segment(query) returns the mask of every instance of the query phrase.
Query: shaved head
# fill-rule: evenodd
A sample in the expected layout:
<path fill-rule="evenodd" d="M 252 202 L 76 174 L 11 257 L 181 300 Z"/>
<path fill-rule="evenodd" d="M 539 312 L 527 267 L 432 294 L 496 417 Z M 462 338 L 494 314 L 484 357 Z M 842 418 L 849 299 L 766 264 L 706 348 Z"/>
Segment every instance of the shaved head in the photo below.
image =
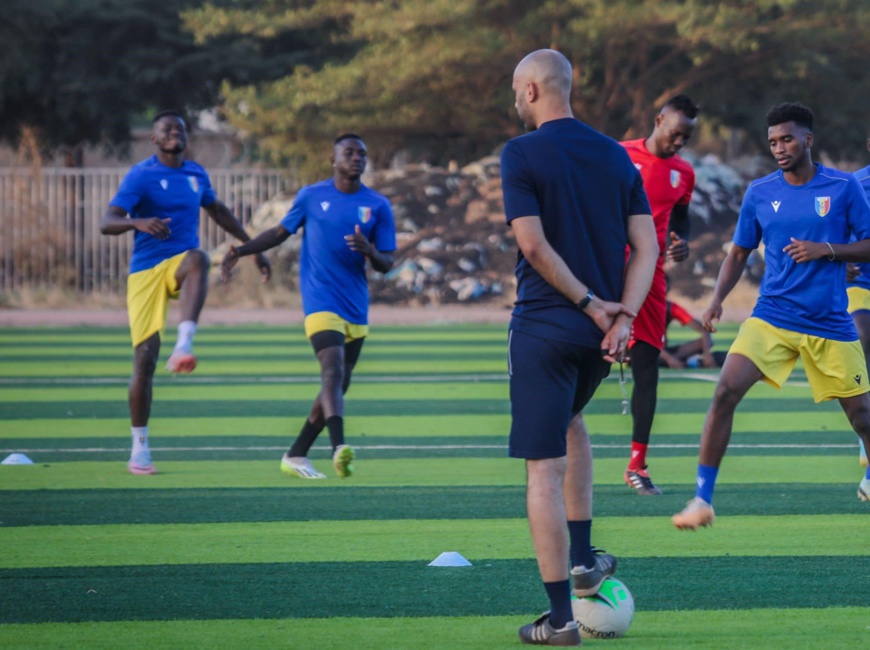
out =
<path fill-rule="evenodd" d="M 524 57 L 515 69 L 514 77 L 539 85 L 544 94 L 554 94 L 567 101 L 570 96 L 573 77 L 573 72 L 571 64 L 565 56 L 557 51 L 549 49 L 542 49 L 533 52 Z"/>
<path fill-rule="evenodd" d="M 535 130 L 546 121 L 572 116 L 570 105 L 570 97 L 573 74 L 572 66 L 564 55 L 554 50 L 542 49 L 533 52 L 524 57 L 515 68 L 512 86 L 515 96 L 515 109 L 528 130 Z"/>

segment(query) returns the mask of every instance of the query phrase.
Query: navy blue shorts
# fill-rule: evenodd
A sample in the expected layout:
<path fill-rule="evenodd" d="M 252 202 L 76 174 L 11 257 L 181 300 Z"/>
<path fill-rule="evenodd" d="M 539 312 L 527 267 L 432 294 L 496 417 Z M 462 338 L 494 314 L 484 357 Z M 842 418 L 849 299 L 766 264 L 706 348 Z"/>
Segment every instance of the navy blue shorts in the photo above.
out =
<path fill-rule="evenodd" d="M 516 458 L 533 459 L 557 458 L 566 456 L 566 434 L 569 423 L 587 404 L 602 381 L 610 372 L 611 364 L 603 360 L 600 350 L 537 337 L 511 330 L 509 334 L 508 353 L 512 422 L 509 445 L 509 455 Z"/>

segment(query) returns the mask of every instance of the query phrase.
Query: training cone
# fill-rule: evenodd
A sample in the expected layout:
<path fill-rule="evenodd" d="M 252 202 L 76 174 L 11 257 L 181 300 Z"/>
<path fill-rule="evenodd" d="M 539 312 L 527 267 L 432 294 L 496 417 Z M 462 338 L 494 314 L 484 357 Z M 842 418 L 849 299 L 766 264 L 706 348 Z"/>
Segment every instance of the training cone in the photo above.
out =
<path fill-rule="evenodd" d="M 32 460 L 24 454 L 18 453 L 12 453 L 3 460 L 0 464 L 7 465 L 27 465 L 34 464 Z"/>
<path fill-rule="evenodd" d="M 444 567 L 472 566 L 472 564 L 458 552 L 443 552 L 427 566 Z"/>

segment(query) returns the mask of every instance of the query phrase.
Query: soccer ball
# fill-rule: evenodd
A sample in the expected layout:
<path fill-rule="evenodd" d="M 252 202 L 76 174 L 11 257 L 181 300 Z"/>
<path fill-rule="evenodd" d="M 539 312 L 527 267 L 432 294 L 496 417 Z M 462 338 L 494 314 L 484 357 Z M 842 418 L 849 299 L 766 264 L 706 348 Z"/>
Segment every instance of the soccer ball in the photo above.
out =
<path fill-rule="evenodd" d="M 621 637 L 625 634 L 631 623 L 634 611 L 634 603 L 633 598 L 627 587 L 620 580 L 610 577 L 604 581 L 597 595 L 582 598 L 572 597 L 572 605 L 574 617 L 579 626 L 581 637 L 585 639 L 600 639 Z"/>

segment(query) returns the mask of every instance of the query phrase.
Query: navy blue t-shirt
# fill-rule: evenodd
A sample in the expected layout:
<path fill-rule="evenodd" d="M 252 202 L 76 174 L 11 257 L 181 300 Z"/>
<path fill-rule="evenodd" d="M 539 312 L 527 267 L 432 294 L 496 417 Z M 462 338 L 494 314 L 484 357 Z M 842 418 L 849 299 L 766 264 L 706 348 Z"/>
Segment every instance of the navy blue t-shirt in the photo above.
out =
<path fill-rule="evenodd" d="M 539 216 L 548 242 L 566 263 L 574 275 L 603 300 L 620 301 L 623 293 L 628 216 L 651 213 L 640 175 L 622 145 L 571 117 L 546 122 L 534 131 L 510 140 L 501 153 L 501 172 L 507 223 L 519 217 Z M 597 348 L 604 336 L 591 319 L 537 273 L 519 250 L 516 268 L 517 296 L 510 328 L 536 336 Z"/>

